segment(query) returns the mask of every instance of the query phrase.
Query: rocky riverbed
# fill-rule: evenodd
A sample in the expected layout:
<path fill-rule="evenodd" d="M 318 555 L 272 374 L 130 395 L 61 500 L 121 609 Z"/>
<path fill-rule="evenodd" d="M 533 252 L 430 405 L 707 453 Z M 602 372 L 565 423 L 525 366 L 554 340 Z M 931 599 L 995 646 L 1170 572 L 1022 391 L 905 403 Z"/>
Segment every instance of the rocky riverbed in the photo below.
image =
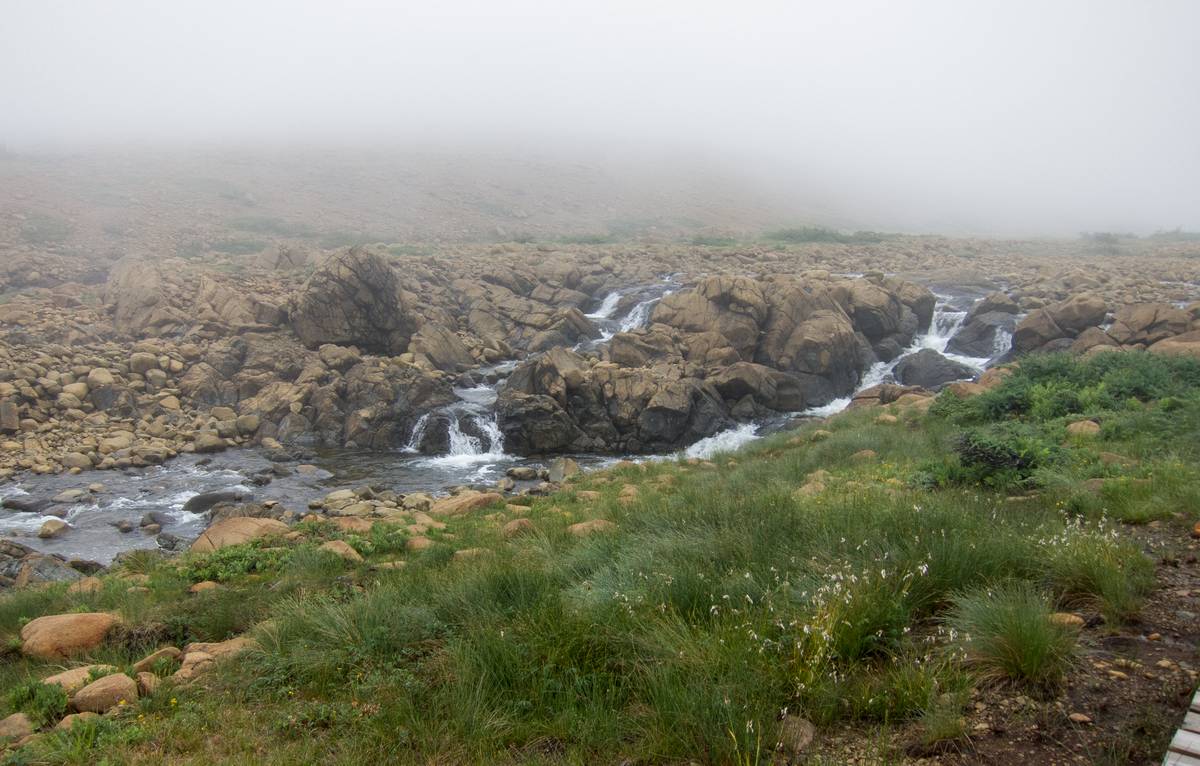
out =
<path fill-rule="evenodd" d="M 98 268 L 64 257 L 42 286 L 18 285 L 0 307 L 0 499 L 0 533 L 39 551 L 102 562 L 131 547 L 185 547 L 213 518 L 184 506 L 197 493 L 232 492 L 256 514 L 288 519 L 327 510 L 321 498 L 343 486 L 394 494 L 400 510 L 409 494 L 442 495 L 462 487 L 521 492 L 538 487 L 505 475 L 512 468 L 545 472 L 554 456 L 565 453 L 584 463 L 728 448 L 795 417 L 827 414 L 851 405 L 927 396 L 950 384 L 967 385 L 992 364 L 1035 350 L 1200 352 L 1200 310 L 1193 253 L 1178 245 L 1101 259 L 1064 246 L 898 237 L 891 242 L 858 246 L 738 247 L 510 245 L 455 249 L 416 258 L 378 246 L 320 251 L 296 242 L 279 242 L 227 269 L 223 258 L 179 259 L 125 255 Z M 18 580 L 28 551 L 10 550 L 5 576 Z"/>

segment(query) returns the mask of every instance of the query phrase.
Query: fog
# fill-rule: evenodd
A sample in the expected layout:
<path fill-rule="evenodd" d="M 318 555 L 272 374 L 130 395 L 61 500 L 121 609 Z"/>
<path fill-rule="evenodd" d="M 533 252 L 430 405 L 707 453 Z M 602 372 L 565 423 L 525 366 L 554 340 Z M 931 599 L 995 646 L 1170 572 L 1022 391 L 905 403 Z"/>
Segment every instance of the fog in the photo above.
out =
<path fill-rule="evenodd" d="M 255 2 L 6 0 L 0 10 L 0 142 L 19 152 L 73 151 L 119 146 L 438 146 L 595 159 L 674 156 L 728 170 L 837 225 L 928 231 L 1020 234 L 1200 227 L 1200 2 L 1068 0 L 786 2 L 450 0 L 419 2 L 276 0 Z"/>

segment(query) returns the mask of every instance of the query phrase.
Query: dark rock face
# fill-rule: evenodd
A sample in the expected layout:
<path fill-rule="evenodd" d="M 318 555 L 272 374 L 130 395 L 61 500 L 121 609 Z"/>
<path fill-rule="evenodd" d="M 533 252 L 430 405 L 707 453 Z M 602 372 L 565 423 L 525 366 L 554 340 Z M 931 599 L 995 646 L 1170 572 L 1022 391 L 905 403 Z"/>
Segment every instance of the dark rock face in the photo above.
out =
<path fill-rule="evenodd" d="M 951 353 L 980 358 L 991 358 L 994 354 L 997 334 L 1001 332 L 1012 333 L 1017 323 L 1016 315 L 1010 313 L 994 311 L 971 316 L 957 333 L 952 337 L 947 345 L 946 350 Z"/>
<path fill-rule="evenodd" d="M 293 301 L 290 313 L 292 328 L 305 347 L 315 348 L 323 344 L 354 345 L 366 351 L 384 354 L 399 354 L 406 349 L 416 324 L 402 302 L 400 286 L 395 272 L 382 256 L 365 247 L 354 247 L 333 253 L 309 278 Z"/>
<path fill-rule="evenodd" d="M 526 454 L 568 451 L 625 452 L 651 452 L 676 448 L 729 427 L 734 423 L 723 399 L 712 383 L 686 376 L 682 365 L 660 365 L 650 368 L 623 368 L 607 362 L 589 368 L 585 359 L 566 349 L 556 349 L 517 368 L 498 399 L 498 418 L 507 449 Z"/>
<path fill-rule="evenodd" d="M 975 377 L 975 369 L 947 358 L 932 349 L 923 349 L 918 352 L 902 359 L 895 368 L 896 379 L 902 384 L 912 386 L 919 386 L 926 389 L 936 391 L 953 381 L 971 379 Z"/>

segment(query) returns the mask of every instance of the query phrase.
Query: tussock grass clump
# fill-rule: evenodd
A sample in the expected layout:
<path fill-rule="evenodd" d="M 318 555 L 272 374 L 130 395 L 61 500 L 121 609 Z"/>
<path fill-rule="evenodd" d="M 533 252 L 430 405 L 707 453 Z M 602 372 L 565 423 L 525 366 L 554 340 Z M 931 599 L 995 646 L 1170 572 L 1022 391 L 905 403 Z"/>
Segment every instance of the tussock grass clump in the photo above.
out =
<path fill-rule="evenodd" d="M 1047 690 L 1059 683 L 1074 658 L 1077 638 L 1075 629 L 1051 620 L 1052 612 L 1048 598 L 1029 583 L 1015 582 L 988 588 L 973 588 L 956 596 L 947 622 L 956 631 L 969 663 L 981 677 L 994 681 L 1013 681 Z"/>

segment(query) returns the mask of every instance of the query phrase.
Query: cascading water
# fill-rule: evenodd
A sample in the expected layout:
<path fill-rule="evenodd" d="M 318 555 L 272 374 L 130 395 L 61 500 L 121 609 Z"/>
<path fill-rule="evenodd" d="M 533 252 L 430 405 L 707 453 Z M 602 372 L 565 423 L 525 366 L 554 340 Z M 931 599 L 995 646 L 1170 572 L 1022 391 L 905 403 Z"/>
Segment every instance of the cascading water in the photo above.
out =
<path fill-rule="evenodd" d="M 658 297 L 640 302 L 634 306 L 626 316 L 621 321 L 619 327 L 619 332 L 628 332 L 645 326 L 648 321 L 652 309 L 663 296 Z M 670 294 L 670 291 L 665 291 L 664 295 Z"/>
<path fill-rule="evenodd" d="M 609 319 L 618 306 L 621 296 L 620 291 L 611 291 L 604 299 L 596 311 L 585 315 L 588 319 Z"/>
<path fill-rule="evenodd" d="M 448 452 L 444 455 L 427 459 L 431 464 L 445 466 L 469 466 L 484 463 L 492 463 L 509 458 L 503 451 L 503 435 L 499 428 L 494 405 L 498 395 L 495 386 L 483 386 L 453 389 L 460 401 L 441 409 L 446 416 L 448 425 Z M 463 422 L 469 422 L 477 435 L 463 431 Z"/>
<path fill-rule="evenodd" d="M 420 450 L 420 445 L 425 435 L 430 414 L 425 412 L 415 423 L 408 442 L 402 451 L 411 454 L 417 454 Z"/>
<path fill-rule="evenodd" d="M 924 349 L 931 349 L 954 361 L 962 363 L 979 371 L 984 370 L 990 361 L 1007 352 L 1011 344 L 1011 334 L 1003 331 L 996 331 L 995 351 L 991 357 L 985 358 L 969 357 L 945 352 L 950 340 L 962 327 L 969 312 L 954 305 L 955 299 L 951 296 L 935 293 L 937 301 L 929 330 L 918 337 L 893 360 L 886 362 L 878 361 L 866 370 L 855 393 L 859 392 L 880 384 L 894 381 L 894 369 L 904 358 Z M 838 413 L 848 407 L 854 394 L 831 401 L 818 407 L 809 408 L 803 414 L 815 417 L 824 417 Z"/>

